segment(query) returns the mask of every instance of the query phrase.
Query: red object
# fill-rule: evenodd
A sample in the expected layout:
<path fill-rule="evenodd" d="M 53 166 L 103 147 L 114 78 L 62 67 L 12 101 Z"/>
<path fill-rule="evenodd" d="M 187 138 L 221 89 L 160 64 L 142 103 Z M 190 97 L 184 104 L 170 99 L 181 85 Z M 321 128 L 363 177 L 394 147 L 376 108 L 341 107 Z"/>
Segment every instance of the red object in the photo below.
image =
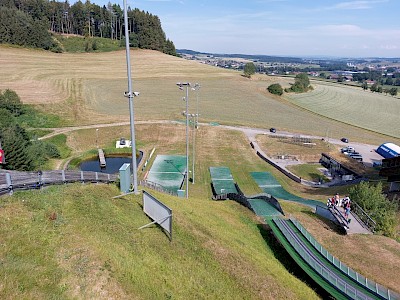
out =
<path fill-rule="evenodd" d="M 4 150 L 0 149 L 0 164 L 1 164 L 5 161 L 4 158 Z"/>

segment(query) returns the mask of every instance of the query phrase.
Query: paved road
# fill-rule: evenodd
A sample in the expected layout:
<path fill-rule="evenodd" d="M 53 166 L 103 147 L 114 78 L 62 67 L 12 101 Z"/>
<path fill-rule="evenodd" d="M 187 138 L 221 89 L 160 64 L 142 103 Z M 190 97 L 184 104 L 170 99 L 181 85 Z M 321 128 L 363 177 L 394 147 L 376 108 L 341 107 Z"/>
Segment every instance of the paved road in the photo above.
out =
<path fill-rule="evenodd" d="M 374 151 L 378 148 L 378 145 L 373 145 L 353 142 L 345 143 L 338 139 L 334 139 L 330 138 L 328 142 L 336 145 L 342 148 L 348 146 L 352 147 L 363 156 L 363 161 L 366 166 L 372 166 L 373 162 L 382 160 L 382 157 Z M 260 134 L 271 135 L 278 135 L 290 137 L 297 136 L 300 134 L 295 134 L 288 132 L 284 132 L 272 133 L 267 129 L 261 129 L 244 127 L 226 126 L 220 125 L 225 128 L 235 130 L 239 130 L 245 133 L 250 142 L 256 141 L 256 136 Z M 305 135 L 301 135 L 301 137 L 313 139 L 323 139 L 324 137 L 319 136 Z"/>
<path fill-rule="evenodd" d="M 379 145 L 374 145 L 350 142 L 351 143 L 344 143 L 337 139 L 329 139 L 329 142 L 340 147 L 351 146 L 363 156 L 364 163 L 368 166 L 372 166 L 373 162 L 381 160 L 381 156 L 375 152 L 378 146 Z M 237 126 L 220 125 L 220 127 L 232 130 L 242 131 L 247 137 L 250 143 L 256 141 L 256 136 L 260 134 L 273 135 L 280 135 L 290 137 L 296 136 L 300 135 L 293 133 L 280 131 L 277 133 L 272 133 L 267 129 L 254 128 Z M 45 128 L 48 130 L 53 130 L 53 132 L 38 139 L 46 139 L 56 135 L 70 132 L 82 129 L 89 129 L 119 126 L 126 126 L 130 124 L 129 122 L 121 122 L 117 123 L 97 124 L 91 125 L 56 128 Z M 167 120 L 150 120 L 146 121 L 136 121 L 135 124 L 181 124 L 180 122 Z M 320 139 L 325 138 L 320 136 L 305 135 L 301 135 L 303 137 L 313 139 Z M 211 126 L 209 123 L 200 123 L 201 126 Z"/>

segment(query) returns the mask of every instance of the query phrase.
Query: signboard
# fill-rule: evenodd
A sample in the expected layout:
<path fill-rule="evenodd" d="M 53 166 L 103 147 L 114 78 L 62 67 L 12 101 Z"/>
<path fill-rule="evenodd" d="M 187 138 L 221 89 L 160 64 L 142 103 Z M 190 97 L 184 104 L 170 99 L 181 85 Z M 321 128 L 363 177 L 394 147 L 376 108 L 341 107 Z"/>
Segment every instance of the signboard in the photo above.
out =
<path fill-rule="evenodd" d="M 172 240 L 172 210 L 164 204 L 151 195 L 145 191 L 143 191 L 143 210 L 153 221 L 152 223 L 142 226 L 140 229 L 144 228 L 152 224 L 157 223 L 161 227 L 168 233 L 170 240 Z"/>
<path fill-rule="evenodd" d="M 5 163 L 4 152 L 4 150 L 0 149 L 0 164 L 1 164 Z"/>

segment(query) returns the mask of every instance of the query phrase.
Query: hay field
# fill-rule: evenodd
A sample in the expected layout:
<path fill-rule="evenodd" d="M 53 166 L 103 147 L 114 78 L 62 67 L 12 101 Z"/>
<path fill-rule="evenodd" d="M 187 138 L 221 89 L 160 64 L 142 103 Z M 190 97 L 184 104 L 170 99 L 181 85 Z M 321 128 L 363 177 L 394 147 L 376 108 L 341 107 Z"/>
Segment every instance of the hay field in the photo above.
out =
<path fill-rule="evenodd" d="M 359 126 L 374 131 L 400 138 L 400 128 L 398 124 L 400 112 L 400 100 L 394 97 L 368 91 L 364 91 L 359 87 L 353 87 L 342 85 L 335 85 L 318 81 L 312 81 L 313 91 L 306 94 L 286 94 L 286 97 L 298 105 L 311 111 L 324 116 L 356 126 Z"/>
<path fill-rule="evenodd" d="M 195 104 L 198 95 L 199 105 L 200 121 L 267 128 L 274 127 L 280 130 L 325 136 L 328 131 L 330 137 L 339 138 L 345 134 L 353 140 L 366 141 L 377 144 L 387 141 L 387 137 L 335 121 L 305 110 L 282 98 L 271 95 L 265 90 L 270 84 L 278 82 L 287 87 L 293 79 L 289 78 L 270 77 L 265 75 L 254 75 L 251 80 L 243 77 L 240 72 L 218 68 L 148 50 L 131 50 L 133 89 L 142 93 L 135 100 L 135 120 L 171 120 L 182 119 L 181 112 L 185 110 L 184 93 L 176 87 L 176 82 L 199 82 L 202 86 L 199 93 L 190 90 L 190 112 L 194 112 Z M 105 53 L 67 53 L 59 54 L 36 50 L 23 49 L 0 46 L 0 89 L 10 88 L 16 90 L 24 102 L 35 104 L 43 110 L 61 116 L 65 123 L 73 125 L 108 123 L 129 120 L 129 110 L 127 98 L 122 95 L 127 89 L 125 51 L 120 51 Z"/>

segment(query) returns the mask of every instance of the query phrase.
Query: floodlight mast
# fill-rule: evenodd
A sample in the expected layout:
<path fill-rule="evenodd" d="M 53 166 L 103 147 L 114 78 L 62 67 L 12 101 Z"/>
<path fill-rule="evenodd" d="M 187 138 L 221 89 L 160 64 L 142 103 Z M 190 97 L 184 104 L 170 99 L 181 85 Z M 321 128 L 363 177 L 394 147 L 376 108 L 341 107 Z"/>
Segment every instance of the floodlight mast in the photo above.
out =
<path fill-rule="evenodd" d="M 188 82 L 184 83 L 177 83 L 177 85 L 182 91 L 184 86 L 185 88 L 186 86 L 186 97 L 185 95 L 184 99 L 186 102 L 186 113 L 185 111 L 186 119 L 186 169 L 185 173 L 186 177 L 186 199 L 188 199 L 189 195 L 189 176 L 188 172 L 189 164 L 189 110 L 188 112 L 189 104 L 189 88 L 191 84 Z"/>
<path fill-rule="evenodd" d="M 193 151 L 192 157 L 193 155 L 192 164 L 192 184 L 196 183 L 195 182 L 195 151 L 196 135 L 196 131 L 198 127 L 198 121 L 199 113 L 198 109 L 199 99 L 199 93 L 200 87 L 201 87 L 199 83 L 195 83 L 194 87 L 192 89 L 196 91 L 196 114 L 193 114 L 193 148 L 192 153 Z"/>
<path fill-rule="evenodd" d="M 133 180 L 133 184 L 134 194 L 139 194 L 138 190 L 137 181 L 137 171 L 136 148 L 135 137 L 134 120 L 134 116 L 133 97 L 138 95 L 138 93 L 134 93 L 132 90 L 131 67 L 130 62 L 130 53 L 129 36 L 128 23 L 127 4 L 127 0 L 123 0 L 124 8 L 124 18 L 125 34 L 126 56 L 127 69 L 128 83 L 128 92 L 125 92 L 125 96 L 129 98 L 130 123 L 131 142 L 132 150 L 132 164 Z"/>

